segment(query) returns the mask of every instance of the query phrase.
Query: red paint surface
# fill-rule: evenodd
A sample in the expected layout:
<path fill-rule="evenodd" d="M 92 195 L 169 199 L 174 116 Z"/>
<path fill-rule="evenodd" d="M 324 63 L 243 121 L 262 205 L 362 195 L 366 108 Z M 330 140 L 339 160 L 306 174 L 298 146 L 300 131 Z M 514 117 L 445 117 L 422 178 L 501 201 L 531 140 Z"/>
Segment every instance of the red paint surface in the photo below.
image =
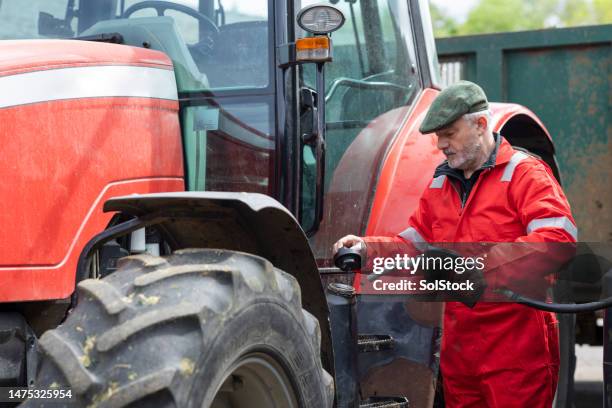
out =
<path fill-rule="evenodd" d="M 513 117 L 519 115 L 525 115 L 531 118 L 544 132 L 548 139 L 552 142 L 552 138 L 545 126 L 533 112 L 525 107 L 520 105 L 507 103 L 490 103 L 490 109 L 493 116 L 492 120 L 494 125 L 493 130 L 497 132 Z"/>
<path fill-rule="evenodd" d="M 112 215 L 102 213 L 102 205 L 109 197 L 137 193 L 184 190 L 182 150 L 178 117 L 178 102 L 158 99 L 117 97 L 74 99 L 37 103 L 0 109 L 0 141 L 2 148 L 0 195 L 0 302 L 64 298 L 73 292 L 77 258 L 87 241 L 106 227 Z M 5 49 L 17 59 L 21 52 L 2 43 L 0 70 L 32 69 L 37 65 L 48 70 L 50 65 L 74 66 L 73 61 L 86 60 L 90 64 L 106 65 L 110 63 L 148 66 L 153 60 L 170 68 L 168 59 L 161 54 L 122 47 L 80 42 L 62 42 L 65 47 L 59 47 L 56 42 L 35 41 L 43 46 L 38 56 L 31 48 L 20 61 L 7 62 Z M 53 56 L 60 48 L 66 59 L 63 65 L 60 57 L 49 57 L 49 65 L 44 62 L 47 55 Z M 113 57 L 111 51 L 118 51 Z"/>
<path fill-rule="evenodd" d="M 419 199 L 437 165 L 441 163 L 444 158 L 443 154 L 436 149 L 436 138 L 434 134 L 423 135 L 417 130 L 426 112 L 438 91 L 427 89 L 419 96 L 414 109 L 405 123 L 385 159 L 378 182 L 366 233 L 367 236 L 395 235 L 407 227 L 409 217 L 415 209 Z"/>
<path fill-rule="evenodd" d="M 19 73 L 52 69 L 98 65 L 133 65 L 172 69 L 171 59 L 161 52 L 135 47 L 103 43 L 96 43 L 87 41 L 65 40 L 17 40 L 15 41 L 1 41 L 0 46 L 0 76 L 11 75 Z"/>

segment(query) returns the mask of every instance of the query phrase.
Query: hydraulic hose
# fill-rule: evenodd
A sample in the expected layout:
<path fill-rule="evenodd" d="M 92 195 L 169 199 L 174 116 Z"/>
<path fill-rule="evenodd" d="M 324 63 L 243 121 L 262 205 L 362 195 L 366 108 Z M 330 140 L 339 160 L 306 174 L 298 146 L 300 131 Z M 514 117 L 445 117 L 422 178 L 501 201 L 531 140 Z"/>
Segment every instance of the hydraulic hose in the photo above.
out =
<path fill-rule="evenodd" d="M 565 314 L 575 313 L 590 312 L 607 308 L 612 306 L 612 297 L 607 298 L 599 301 L 577 304 L 564 304 L 543 302 L 519 295 L 508 289 L 502 289 L 497 291 L 498 292 L 503 294 L 513 301 L 519 303 L 524 304 L 527 306 L 546 311 L 558 313 L 567 313 Z"/>

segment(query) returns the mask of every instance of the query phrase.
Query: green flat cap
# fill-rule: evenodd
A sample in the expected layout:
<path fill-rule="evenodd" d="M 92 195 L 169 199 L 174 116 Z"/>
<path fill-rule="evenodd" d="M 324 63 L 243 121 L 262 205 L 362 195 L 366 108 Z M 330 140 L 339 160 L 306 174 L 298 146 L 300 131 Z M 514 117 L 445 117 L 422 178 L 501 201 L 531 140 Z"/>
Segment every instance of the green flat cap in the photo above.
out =
<path fill-rule="evenodd" d="M 442 90 L 433 101 L 419 129 L 423 134 L 435 132 L 451 124 L 463 115 L 469 113 L 483 111 L 488 109 L 488 102 L 485 94 L 481 87 L 472 82 L 466 81 L 460 81 Z"/>

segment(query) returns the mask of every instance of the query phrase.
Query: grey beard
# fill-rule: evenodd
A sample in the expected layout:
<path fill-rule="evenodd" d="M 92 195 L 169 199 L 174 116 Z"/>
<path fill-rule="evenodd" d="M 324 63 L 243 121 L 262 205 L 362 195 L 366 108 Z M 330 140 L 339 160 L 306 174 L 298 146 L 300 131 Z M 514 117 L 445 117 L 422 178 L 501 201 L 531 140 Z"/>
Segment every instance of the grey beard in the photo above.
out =
<path fill-rule="evenodd" d="M 471 168 L 476 162 L 482 149 L 482 143 L 475 143 L 475 144 L 466 148 L 462 153 L 464 158 L 463 163 L 456 167 L 450 166 L 456 168 L 461 170 L 465 170 Z M 450 165 L 450 160 L 448 164 Z"/>

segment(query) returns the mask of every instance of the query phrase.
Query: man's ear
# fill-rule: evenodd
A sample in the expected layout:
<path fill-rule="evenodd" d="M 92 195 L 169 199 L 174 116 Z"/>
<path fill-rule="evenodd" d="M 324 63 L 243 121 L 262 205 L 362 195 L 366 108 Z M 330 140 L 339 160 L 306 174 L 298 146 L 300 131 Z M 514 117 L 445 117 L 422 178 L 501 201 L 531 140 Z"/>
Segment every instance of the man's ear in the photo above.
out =
<path fill-rule="evenodd" d="M 485 116 L 480 116 L 479 118 L 478 116 L 477 124 L 478 128 L 484 131 L 487 129 L 488 124 L 487 120 Z"/>

